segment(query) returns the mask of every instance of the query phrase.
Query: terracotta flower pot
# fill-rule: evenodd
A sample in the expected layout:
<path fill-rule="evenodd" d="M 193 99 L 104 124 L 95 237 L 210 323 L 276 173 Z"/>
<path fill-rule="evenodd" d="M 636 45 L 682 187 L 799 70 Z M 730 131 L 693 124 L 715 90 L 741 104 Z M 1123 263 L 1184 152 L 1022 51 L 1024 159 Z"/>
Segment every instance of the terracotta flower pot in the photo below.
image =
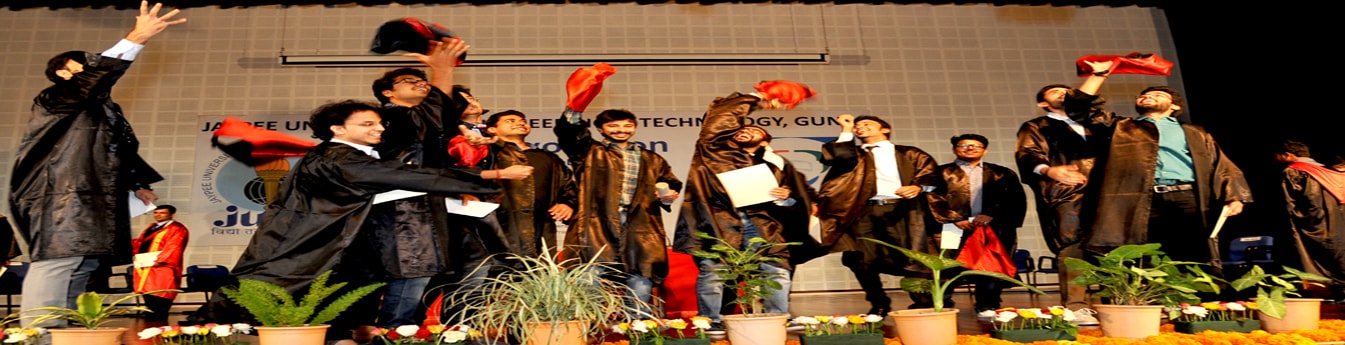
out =
<path fill-rule="evenodd" d="M 92 345 L 120 345 L 122 336 L 127 329 L 125 328 L 112 328 L 105 327 L 96 329 L 78 328 L 54 329 L 49 329 L 52 344 L 69 344 Z"/>
<path fill-rule="evenodd" d="M 1155 306 L 1101 305 L 1092 306 L 1098 311 L 1098 319 L 1104 336 L 1108 337 L 1123 338 L 1135 340 L 1141 340 L 1149 336 L 1158 335 L 1164 306 L 1159 305 Z"/>
<path fill-rule="evenodd" d="M 1284 333 L 1293 330 L 1314 330 L 1318 329 L 1318 323 L 1320 319 L 1321 305 L 1323 299 L 1305 298 L 1287 298 L 1284 300 L 1286 307 L 1286 311 L 1283 318 L 1274 318 L 1258 311 L 1257 315 L 1262 324 L 1262 328 L 1268 332 L 1273 333 Z"/>
<path fill-rule="evenodd" d="M 324 345 L 326 332 L 330 325 L 315 325 L 313 326 L 281 327 L 266 327 L 262 326 L 254 327 L 257 331 L 257 335 L 259 339 L 259 345 Z"/>
<path fill-rule="evenodd" d="M 528 341 L 528 345 L 582 345 L 586 344 L 587 336 L 586 331 L 588 327 L 587 321 L 574 320 L 576 321 L 554 322 L 544 322 L 528 323 L 532 328 Z"/>
<path fill-rule="evenodd" d="M 894 319 L 898 337 L 903 345 L 951 345 L 956 343 L 957 335 L 957 323 L 956 317 L 959 309 L 945 308 L 940 312 L 935 312 L 931 309 L 913 309 L 893 311 L 888 314 Z"/>
<path fill-rule="evenodd" d="M 723 318 L 729 342 L 735 345 L 784 345 L 787 339 L 787 321 L 791 315 L 785 314 L 743 315 L 725 315 Z"/>

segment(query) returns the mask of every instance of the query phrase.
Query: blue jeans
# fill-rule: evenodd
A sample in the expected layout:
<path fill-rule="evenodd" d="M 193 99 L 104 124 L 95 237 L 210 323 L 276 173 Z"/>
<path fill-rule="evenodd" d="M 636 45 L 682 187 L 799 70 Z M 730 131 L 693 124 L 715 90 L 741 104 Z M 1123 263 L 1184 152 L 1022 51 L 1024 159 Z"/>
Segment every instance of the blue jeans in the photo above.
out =
<path fill-rule="evenodd" d="M 388 282 L 379 313 L 378 322 L 378 327 L 390 328 L 403 325 L 420 325 L 415 314 L 425 290 L 430 281 L 431 277 L 394 279 Z"/>
<path fill-rule="evenodd" d="M 35 261 L 30 264 L 29 270 L 23 282 L 23 291 L 21 305 L 21 310 L 30 310 L 34 308 L 53 306 L 76 309 L 76 300 L 78 295 L 84 292 L 88 281 L 93 272 L 98 268 L 100 263 L 96 257 L 88 256 L 62 258 Z M 55 320 L 45 322 L 41 324 L 32 324 L 32 318 L 25 318 L 20 320 L 22 327 L 37 327 L 56 328 L 68 326 L 65 321 Z M 25 316 L 46 314 L 44 312 L 29 312 Z"/>
<path fill-rule="evenodd" d="M 714 321 L 721 321 L 720 304 L 723 300 L 724 280 L 718 277 L 713 271 L 724 264 L 708 259 L 699 259 L 698 264 L 700 272 L 697 279 L 698 311 L 701 316 L 709 317 Z M 764 264 L 760 266 L 764 272 L 771 276 L 771 280 L 779 282 L 783 289 L 773 291 L 772 295 L 763 300 L 764 312 L 769 313 L 789 313 L 789 293 L 792 283 L 789 270 L 772 264 Z"/>
<path fill-rule="evenodd" d="M 698 311 L 701 316 L 709 317 L 714 321 L 721 321 L 720 304 L 723 300 L 724 280 L 714 273 L 717 268 L 724 267 L 722 263 L 709 259 L 698 259 L 699 274 L 697 281 Z M 763 300 L 763 305 L 766 313 L 789 313 L 789 294 L 792 283 L 790 270 L 771 264 L 761 264 L 761 269 L 770 279 L 779 283 L 782 287 Z M 738 213 L 743 225 L 743 234 L 741 246 L 748 250 L 750 239 L 761 237 L 759 230 L 742 211 Z"/>

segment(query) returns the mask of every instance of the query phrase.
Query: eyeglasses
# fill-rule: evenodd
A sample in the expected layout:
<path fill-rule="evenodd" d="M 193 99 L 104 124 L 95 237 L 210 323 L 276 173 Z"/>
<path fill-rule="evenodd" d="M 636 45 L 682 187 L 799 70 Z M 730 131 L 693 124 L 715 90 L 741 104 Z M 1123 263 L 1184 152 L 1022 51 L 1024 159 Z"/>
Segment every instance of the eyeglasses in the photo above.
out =
<path fill-rule="evenodd" d="M 424 79 L 419 79 L 412 78 L 408 79 L 403 79 L 395 81 L 394 82 L 393 84 L 411 84 L 416 85 L 414 84 L 428 83 L 428 81 Z"/>
<path fill-rule="evenodd" d="M 961 144 L 959 145 L 955 145 L 956 148 L 961 149 L 970 149 L 974 150 L 979 149 L 983 149 L 984 147 L 985 146 L 974 144 Z"/>

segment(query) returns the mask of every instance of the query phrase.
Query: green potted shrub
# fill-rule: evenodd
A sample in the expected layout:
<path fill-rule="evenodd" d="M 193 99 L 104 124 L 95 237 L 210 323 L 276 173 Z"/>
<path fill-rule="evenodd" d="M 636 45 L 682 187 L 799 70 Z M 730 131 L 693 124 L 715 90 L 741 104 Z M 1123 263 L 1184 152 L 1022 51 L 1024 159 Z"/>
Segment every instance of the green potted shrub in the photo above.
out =
<path fill-rule="evenodd" d="M 913 278 L 909 277 L 901 279 L 903 288 L 910 288 L 917 292 L 929 291 L 933 300 L 933 309 L 914 309 L 894 311 L 891 314 L 897 327 L 897 332 L 904 345 L 944 345 L 953 344 L 956 340 L 957 330 L 956 319 L 957 309 L 943 310 L 944 297 L 959 278 L 970 276 L 980 276 L 991 277 L 1014 283 L 1038 294 L 1045 294 L 1041 290 L 1001 273 L 975 270 L 965 270 L 946 280 L 942 279 L 942 272 L 954 268 L 963 267 L 966 263 L 943 256 L 947 250 L 942 250 L 939 255 L 935 255 L 916 251 L 894 245 L 872 238 L 861 238 L 897 250 L 910 259 L 917 261 L 931 270 L 931 279 Z"/>
<path fill-rule="evenodd" d="M 327 282 L 332 272 L 328 270 L 316 278 L 311 284 L 306 294 L 297 302 L 285 288 L 268 282 L 248 279 L 240 279 L 238 289 L 226 288 L 221 290 L 224 295 L 247 310 L 261 325 L 256 328 L 261 345 L 286 345 L 322 343 L 329 325 L 323 324 L 334 319 L 357 301 L 382 287 L 385 283 L 376 283 L 352 289 L 324 306 L 323 302 L 346 286 L 346 281 L 328 286 Z"/>
<path fill-rule="evenodd" d="M 1096 295 L 1109 299 L 1109 304 L 1093 306 L 1099 313 L 1099 321 L 1105 336 L 1133 339 L 1139 339 L 1158 334 L 1163 308 L 1178 309 L 1181 303 L 1199 303 L 1198 292 L 1219 292 L 1214 278 L 1200 269 L 1201 263 L 1170 260 L 1160 249 L 1161 244 L 1141 244 L 1137 245 L 1123 245 L 1098 258 L 1098 266 L 1077 258 L 1065 258 L 1064 263 L 1070 269 L 1081 274 L 1070 283 L 1086 286 L 1098 285 L 1102 288 Z"/>
<path fill-rule="evenodd" d="M 178 290 L 157 290 L 139 294 L 130 294 L 108 301 L 112 296 L 90 291 L 82 293 L 76 297 L 76 309 L 54 306 L 34 308 L 21 313 L 28 314 L 35 312 L 45 312 L 44 314 L 23 316 L 21 318 L 33 318 L 32 324 L 41 324 L 49 321 L 58 320 L 68 321 L 75 328 L 49 329 L 52 342 L 58 344 L 118 345 L 126 327 L 103 327 L 112 317 L 150 311 L 144 307 L 119 307 L 120 304 L 143 295 Z"/>
<path fill-rule="evenodd" d="M 558 250 L 543 243 L 540 256 L 531 257 L 508 254 L 500 254 L 512 268 L 495 277 L 485 278 L 483 282 L 465 286 L 453 294 L 449 302 L 462 307 L 453 318 L 493 337 L 507 335 L 524 344 L 549 345 L 583 344 L 588 334 L 602 328 L 605 319 L 631 320 L 635 310 L 649 309 L 646 302 L 633 298 L 629 288 L 623 284 L 602 278 L 603 273 L 618 271 L 606 263 L 596 261 L 598 256 L 586 261 L 575 258 L 557 259 Z M 487 269 L 484 264 L 474 270 Z"/>
<path fill-rule="evenodd" d="M 742 345 L 783 345 L 787 338 L 787 326 L 788 314 L 772 314 L 763 312 L 762 299 L 773 295 L 775 291 L 784 289 L 780 283 L 771 279 L 773 274 L 760 268 L 764 264 L 785 262 L 785 259 L 768 256 L 775 248 L 801 244 L 797 242 L 773 243 L 759 237 L 749 239 L 747 244 L 740 249 L 719 238 L 703 232 L 695 232 L 694 235 L 703 240 L 715 241 L 710 251 L 696 250 L 692 254 L 696 257 L 718 261 L 723 264 L 716 267 L 715 275 L 723 280 L 727 290 L 740 290 L 732 303 L 742 310 L 743 314 L 723 316 L 729 342 Z"/>
<path fill-rule="evenodd" d="M 1251 270 L 1238 279 L 1229 283 L 1234 290 L 1241 291 L 1254 287 L 1257 289 L 1255 304 L 1258 310 L 1258 317 L 1264 329 L 1272 333 L 1281 333 L 1296 329 L 1310 330 L 1317 329 L 1322 299 L 1308 298 L 1288 298 L 1287 296 L 1299 297 L 1299 286 L 1309 285 L 1322 286 L 1332 280 L 1319 275 L 1297 270 L 1290 267 L 1282 267 L 1287 272 L 1279 275 L 1267 274 L 1260 266 L 1253 266 Z"/>

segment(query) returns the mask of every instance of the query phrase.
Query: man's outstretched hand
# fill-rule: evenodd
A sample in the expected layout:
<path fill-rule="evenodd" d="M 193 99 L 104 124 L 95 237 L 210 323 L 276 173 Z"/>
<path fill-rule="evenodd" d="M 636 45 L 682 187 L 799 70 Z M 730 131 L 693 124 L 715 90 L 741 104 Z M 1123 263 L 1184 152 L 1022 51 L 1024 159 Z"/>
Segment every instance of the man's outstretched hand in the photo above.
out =
<path fill-rule="evenodd" d="M 185 23 L 188 19 L 182 18 L 174 20 L 169 20 L 181 12 L 176 8 L 161 16 L 159 14 L 162 8 L 162 3 L 155 3 L 152 8 L 149 5 L 148 1 L 142 1 L 140 7 L 139 14 L 136 18 L 136 24 L 134 28 L 125 38 L 127 40 L 137 44 L 143 44 L 153 37 L 160 33 L 170 26 Z"/>

